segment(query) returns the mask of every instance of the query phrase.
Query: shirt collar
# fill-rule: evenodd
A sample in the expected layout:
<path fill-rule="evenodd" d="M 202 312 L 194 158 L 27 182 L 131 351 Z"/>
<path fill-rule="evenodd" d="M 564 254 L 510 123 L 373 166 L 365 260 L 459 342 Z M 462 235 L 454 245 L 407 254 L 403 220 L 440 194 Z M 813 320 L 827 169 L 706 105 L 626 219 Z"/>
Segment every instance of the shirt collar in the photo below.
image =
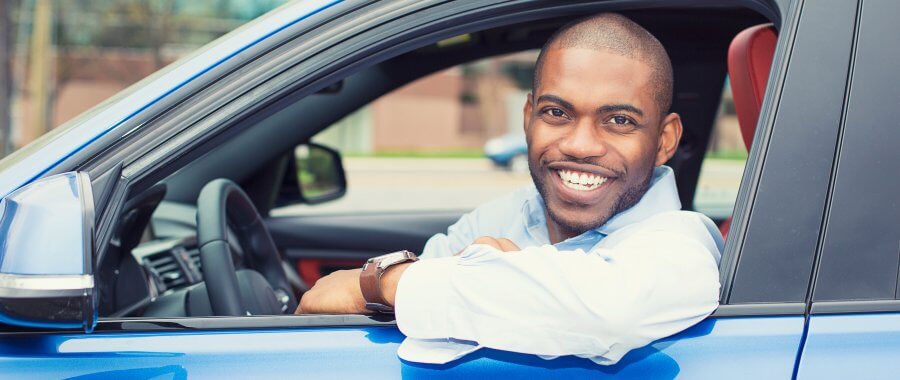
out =
<path fill-rule="evenodd" d="M 670 167 L 664 166 L 654 167 L 650 185 L 648 189 L 639 202 L 630 208 L 612 217 L 603 225 L 595 229 L 599 232 L 608 235 L 627 225 L 644 220 L 656 214 L 667 211 L 681 210 L 681 204 L 679 199 L 673 171 Z"/>
<path fill-rule="evenodd" d="M 681 204 L 679 199 L 673 171 L 670 167 L 664 165 L 654 168 L 648 190 L 642 197 L 639 202 L 630 208 L 615 215 L 604 224 L 572 239 L 577 239 L 588 234 L 598 233 L 608 235 L 623 227 L 646 219 L 653 215 L 667 211 L 681 210 Z M 539 241 L 549 241 L 544 210 L 544 203 L 536 189 L 532 184 L 531 196 L 527 197 L 522 207 L 529 233 Z"/>

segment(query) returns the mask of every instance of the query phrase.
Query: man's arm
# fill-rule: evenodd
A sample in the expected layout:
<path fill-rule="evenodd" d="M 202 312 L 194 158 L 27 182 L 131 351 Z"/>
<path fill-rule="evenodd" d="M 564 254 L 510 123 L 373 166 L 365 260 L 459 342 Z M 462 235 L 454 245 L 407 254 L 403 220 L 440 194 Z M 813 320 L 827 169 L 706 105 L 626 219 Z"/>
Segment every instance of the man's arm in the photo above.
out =
<path fill-rule="evenodd" d="M 603 249 L 589 253 L 557 251 L 553 246 L 534 247 L 512 254 L 504 254 L 485 246 L 472 246 L 459 257 L 422 261 L 406 268 L 399 280 L 395 310 L 398 326 L 409 338 L 420 340 L 448 338 L 476 342 L 477 346 L 549 356 L 574 355 L 589 357 L 602 364 L 613 364 L 629 351 L 678 332 L 700 321 L 716 308 L 719 289 L 717 263 L 707 247 L 687 237 L 672 232 L 654 231 L 624 239 L 612 249 Z"/>
<path fill-rule="evenodd" d="M 509 254 L 487 244 L 475 244 L 464 250 L 462 255 L 428 260 L 392 267 L 382 279 L 386 299 L 394 304 L 399 329 L 414 340 L 436 340 L 451 345 L 458 340 L 474 342 L 479 346 L 548 356 L 579 355 L 603 364 L 613 364 L 630 350 L 678 332 L 700 321 L 716 308 L 719 288 L 717 262 L 718 248 L 703 223 L 683 215 L 676 218 L 667 217 L 654 223 L 655 227 L 633 231 L 627 235 L 609 235 L 607 247 L 587 253 L 580 251 L 558 251 L 553 246 L 533 247 Z M 356 272 L 347 276 L 330 276 L 322 279 L 301 301 L 302 312 L 339 313 L 365 312 Z M 426 355 L 427 360 L 403 357 L 415 361 L 443 360 Z M 344 308 L 332 308 L 336 302 Z"/>
<path fill-rule="evenodd" d="M 370 313 L 365 307 L 365 302 L 359 284 L 360 269 L 336 271 L 318 280 L 314 286 L 304 294 L 295 314 L 312 313 L 326 314 L 324 313 L 347 314 Z M 382 276 L 381 287 L 385 299 L 390 306 L 394 306 L 397 287 L 400 279 L 407 268 L 412 262 L 389 267 Z M 502 252 L 507 251 L 519 251 L 518 247 L 511 241 L 503 238 L 482 237 L 475 240 L 472 244 L 479 244 L 488 246 Z M 460 251 L 453 256 L 461 255 Z"/>

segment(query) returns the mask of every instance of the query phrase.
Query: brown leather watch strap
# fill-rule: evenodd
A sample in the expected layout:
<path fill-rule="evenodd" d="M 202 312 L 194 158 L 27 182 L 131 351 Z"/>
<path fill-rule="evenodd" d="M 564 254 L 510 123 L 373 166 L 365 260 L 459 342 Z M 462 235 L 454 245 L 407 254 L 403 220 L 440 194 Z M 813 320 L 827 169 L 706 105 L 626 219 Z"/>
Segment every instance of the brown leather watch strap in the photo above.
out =
<path fill-rule="evenodd" d="M 376 303 L 383 305 L 388 305 L 387 301 L 384 299 L 380 281 L 382 272 L 378 267 L 378 262 L 373 263 L 366 263 L 360 275 L 360 287 L 364 298 L 368 304 Z"/>
<path fill-rule="evenodd" d="M 386 270 L 394 265 L 406 262 L 419 260 L 414 253 L 404 250 L 370 258 L 363 267 L 359 278 L 361 292 L 366 303 L 365 307 L 369 310 L 380 312 L 393 312 L 393 306 L 389 305 L 384 296 L 381 286 L 381 278 Z"/>

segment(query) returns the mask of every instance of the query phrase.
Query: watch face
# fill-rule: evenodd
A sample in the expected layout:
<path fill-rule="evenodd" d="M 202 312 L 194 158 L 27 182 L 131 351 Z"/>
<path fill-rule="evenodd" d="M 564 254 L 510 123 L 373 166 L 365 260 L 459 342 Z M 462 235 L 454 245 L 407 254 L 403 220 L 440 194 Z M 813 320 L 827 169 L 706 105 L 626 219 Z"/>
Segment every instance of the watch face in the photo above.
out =
<path fill-rule="evenodd" d="M 388 253 L 371 258 L 370 260 L 375 261 L 381 261 L 387 258 L 394 256 L 398 256 L 403 254 L 408 251 L 396 251 L 394 252 Z"/>
<path fill-rule="evenodd" d="M 369 263 L 375 263 L 383 261 L 389 257 L 396 254 L 398 252 L 395 252 L 391 253 L 385 254 L 370 258 L 366 261 Z"/>
<path fill-rule="evenodd" d="M 404 250 L 390 253 L 372 258 L 367 261 L 369 263 L 378 263 L 379 267 L 384 268 L 391 265 L 398 263 L 417 259 L 417 256 L 413 253 L 409 251 Z"/>

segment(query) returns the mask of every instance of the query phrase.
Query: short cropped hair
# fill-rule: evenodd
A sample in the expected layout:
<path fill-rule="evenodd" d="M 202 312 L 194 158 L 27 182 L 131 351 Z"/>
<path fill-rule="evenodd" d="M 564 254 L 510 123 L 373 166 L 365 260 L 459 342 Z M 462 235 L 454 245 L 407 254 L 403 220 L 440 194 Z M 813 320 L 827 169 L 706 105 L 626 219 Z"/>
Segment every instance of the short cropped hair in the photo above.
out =
<path fill-rule="evenodd" d="M 673 94 L 673 72 L 670 59 L 663 46 L 654 36 L 641 26 L 624 16 L 614 13 L 601 13 L 568 23 L 553 34 L 540 51 L 535 67 L 533 89 L 536 92 L 540 84 L 540 77 L 546 55 L 549 50 L 555 48 L 585 48 L 599 50 L 605 49 L 618 54 L 641 61 L 648 65 L 653 72 L 651 80 L 655 93 L 655 97 L 662 115 L 667 114 L 671 106 Z"/>

